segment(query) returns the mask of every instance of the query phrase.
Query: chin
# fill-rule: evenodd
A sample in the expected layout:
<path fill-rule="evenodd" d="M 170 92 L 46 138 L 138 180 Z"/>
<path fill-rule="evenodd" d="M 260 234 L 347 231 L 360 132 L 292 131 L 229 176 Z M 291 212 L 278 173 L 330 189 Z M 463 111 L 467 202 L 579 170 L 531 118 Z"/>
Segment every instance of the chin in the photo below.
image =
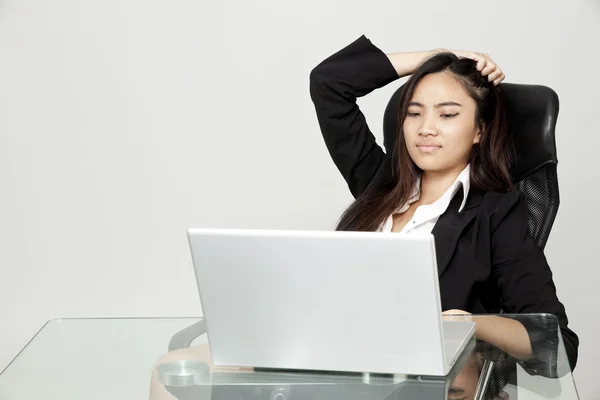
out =
<path fill-rule="evenodd" d="M 435 160 L 414 160 L 415 163 L 418 168 L 424 172 L 436 172 L 445 170 L 444 166 L 439 163 L 434 161 Z"/>

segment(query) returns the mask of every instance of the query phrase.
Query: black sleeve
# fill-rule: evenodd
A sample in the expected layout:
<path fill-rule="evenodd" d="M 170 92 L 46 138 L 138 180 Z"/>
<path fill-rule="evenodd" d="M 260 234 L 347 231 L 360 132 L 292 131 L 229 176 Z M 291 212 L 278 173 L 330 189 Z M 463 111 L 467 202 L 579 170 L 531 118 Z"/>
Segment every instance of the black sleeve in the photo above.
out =
<path fill-rule="evenodd" d="M 529 334 L 534 355 L 538 362 L 532 361 L 523 366 L 531 372 L 548 376 L 562 375 L 559 364 L 561 348 L 558 343 L 562 340 L 571 369 L 576 365 L 579 341 L 577 336 L 568 326 L 568 319 L 563 305 L 558 299 L 550 268 L 543 253 L 528 232 L 528 214 L 525 197 L 521 192 L 511 192 L 502 196 L 502 204 L 492 218 L 492 261 L 493 273 L 502 295 L 501 308 L 509 314 L 553 314 L 557 319 L 540 316 L 537 319 L 526 315 L 515 318 L 523 323 Z M 539 318 L 545 321 L 540 324 Z"/>
<path fill-rule="evenodd" d="M 310 93 L 325 142 L 332 159 L 346 181 L 354 197 L 358 197 L 367 187 L 384 161 L 386 155 L 377 143 L 367 124 L 366 119 L 356 103 L 356 99 L 399 78 L 393 66 L 385 54 L 375 46 L 363 35 L 351 44 L 327 58 L 312 70 L 310 76 Z"/>

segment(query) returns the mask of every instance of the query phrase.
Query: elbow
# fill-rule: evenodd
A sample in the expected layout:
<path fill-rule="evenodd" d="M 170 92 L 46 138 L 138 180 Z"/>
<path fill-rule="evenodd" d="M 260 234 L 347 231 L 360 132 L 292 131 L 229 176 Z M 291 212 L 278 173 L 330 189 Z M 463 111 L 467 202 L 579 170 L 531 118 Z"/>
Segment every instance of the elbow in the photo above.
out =
<path fill-rule="evenodd" d="M 310 97 L 318 112 L 328 107 L 328 102 L 332 97 L 337 97 L 337 93 L 333 88 L 331 83 L 332 79 L 330 75 L 322 64 L 321 64 L 311 70 L 309 77 L 309 91 Z"/>
<path fill-rule="evenodd" d="M 322 82 L 327 79 L 327 76 L 330 75 L 328 71 L 328 66 L 329 64 L 326 59 L 314 67 L 311 71 L 309 75 L 309 79 L 311 83 L 318 83 Z"/>
<path fill-rule="evenodd" d="M 323 88 L 325 83 L 327 80 L 327 76 L 323 69 L 322 65 L 319 65 L 312 69 L 309 75 L 309 87 L 311 96 L 318 90 Z"/>
<path fill-rule="evenodd" d="M 578 352 L 578 343 L 575 338 L 575 343 L 569 335 L 562 334 L 561 340 L 552 345 L 547 348 L 539 348 L 534 351 L 535 359 L 532 361 L 530 366 L 533 366 L 534 375 L 540 375 L 549 378 L 561 378 L 572 374 L 577 362 Z"/>
<path fill-rule="evenodd" d="M 336 82 L 340 74 L 339 67 L 336 67 L 334 63 L 333 63 L 328 60 L 324 60 L 312 69 L 309 75 L 309 82 L 311 88 L 317 88 L 322 90 L 327 89 L 332 89 L 332 86 L 335 86 L 334 82 Z"/>
<path fill-rule="evenodd" d="M 312 69 L 309 75 L 309 81 L 311 85 L 314 84 L 316 84 L 319 80 L 322 74 L 320 64 Z"/>
<path fill-rule="evenodd" d="M 568 335 L 563 334 L 562 337 L 566 354 L 566 358 L 567 358 L 570 371 L 574 371 L 577 363 L 578 355 L 578 338 L 573 338 L 566 336 Z"/>

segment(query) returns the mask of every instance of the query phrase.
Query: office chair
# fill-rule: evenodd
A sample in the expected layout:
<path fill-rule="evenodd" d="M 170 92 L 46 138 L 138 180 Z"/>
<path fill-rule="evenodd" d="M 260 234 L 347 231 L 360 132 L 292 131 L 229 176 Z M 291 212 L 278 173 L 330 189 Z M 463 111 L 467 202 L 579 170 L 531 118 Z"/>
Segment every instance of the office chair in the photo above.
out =
<path fill-rule="evenodd" d="M 559 192 L 557 174 L 557 160 L 555 138 L 555 129 L 559 108 L 558 95 L 551 89 L 544 86 L 504 83 L 500 85 L 505 93 L 509 129 L 515 141 L 516 157 L 511 168 L 511 175 L 516 188 L 525 194 L 528 204 L 528 220 L 529 232 L 542 250 L 545 246 L 558 210 L 559 202 Z M 384 145 L 386 152 L 391 153 L 396 139 L 398 124 L 398 110 L 401 96 L 404 86 L 400 86 L 394 93 L 389 101 L 384 114 Z M 174 335 L 169 344 L 169 351 L 189 347 L 196 338 L 205 333 L 205 321 L 200 321 Z M 502 371 L 511 361 L 498 359 L 486 364 L 492 377 L 492 389 L 500 390 L 509 378 Z M 556 377 L 556 356 L 549 355 L 544 365 L 535 369 L 524 366 L 530 373 Z M 537 322 L 533 320 L 533 325 L 543 330 L 558 331 L 558 327 L 550 320 L 541 318 Z"/>

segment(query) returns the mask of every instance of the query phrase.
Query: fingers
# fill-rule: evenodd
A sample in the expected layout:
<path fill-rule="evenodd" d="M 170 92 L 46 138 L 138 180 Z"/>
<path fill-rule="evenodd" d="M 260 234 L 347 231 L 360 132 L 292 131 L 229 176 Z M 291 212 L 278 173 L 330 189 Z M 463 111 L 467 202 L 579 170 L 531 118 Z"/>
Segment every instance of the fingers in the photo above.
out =
<path fill-rule="evenodd" d="M 471 321 L 471 314 L 465 311 L 456 309 L 451 309 L 442 312 L 442 320 L 447 321 Z"/>
<path fill-rule="evenodd" d="M 483 75 L 481 76 L 487 77 L 488 82 L 492 82 L 495 86 L 499 84 L 504 80 L 505 76 L 503 72 L 491 58 L 488 54 L 472 52 L 453 50 L 454 53 L 459 57 L 464 58 L 468 58 L 473 60 L 477 63 L 475 68 Z"/>
<path fill-rule="evenodd" d="M 504 80 L 505 76 L 503 72 L 499 78 L 494 80 L 493 84 L 496 86 L 500 84 L 503 80 Z"/>
<path fill-rule="evenodd" d="M 493 68 L 489 63 L 484 70 L 481 72 L 484 77 L 487 77 L 488 82 L 491 82 L 496 86 L 501 83 L 504 79 L 505 75 L 501 69 L 496 66 L 498 65 L 492 64 Z"/>
<path fill-rule="evenodd" d="M 467 57 L 477 62 L 476 69 L 481 72 L 482 76 L 487 77 L 488 82 L 493 82 L 494 85 L 497 85 L 504 80 L 505 76 L 503 72 L 493 61 L 489 55 L 481 53 L 470 53 Z"/>
<path fill-rule="evenodd" d="M 445 315 L 459 315 L 470 314 L 467 312 L 462 310 L 456 309 L 448 309 L 450 310 L 443 311 L 442 314 Z"/>
<path fill-rule="evenodd" d="M 491 81 L 495 81 L 500 78 L 503 74 L 503 73 L 500 69 L 496 67 L 496 69 L 490 73 L 489 73 L 488 77 L 488 81 L 493 82 Z"/>
<path fill-rule="evenodd" d="M 476 69 L 479 71 L 481 71 L 485 68 L 488 61 L 486 57 L 485 58 L 482 54 L 476 53 L 471 53 L 469 57 L 467 57 L 477 62 Z"/>
<path fill-rule="evenodd" d="M 442 320 L 445 321 L 452 321 L 467 322 L 471 322 L 471 318 L 470 314 L 455 315 L 451 315 L 443 314 L 442 316 Z"/>
<path fill-rule="evenodd" d="M 487 77 L 489 78 L 490 74 L 495 73 L 497 68 L 496 65 L 488 61 L 485 66 L 481 72 L 482 76 Z"/>

